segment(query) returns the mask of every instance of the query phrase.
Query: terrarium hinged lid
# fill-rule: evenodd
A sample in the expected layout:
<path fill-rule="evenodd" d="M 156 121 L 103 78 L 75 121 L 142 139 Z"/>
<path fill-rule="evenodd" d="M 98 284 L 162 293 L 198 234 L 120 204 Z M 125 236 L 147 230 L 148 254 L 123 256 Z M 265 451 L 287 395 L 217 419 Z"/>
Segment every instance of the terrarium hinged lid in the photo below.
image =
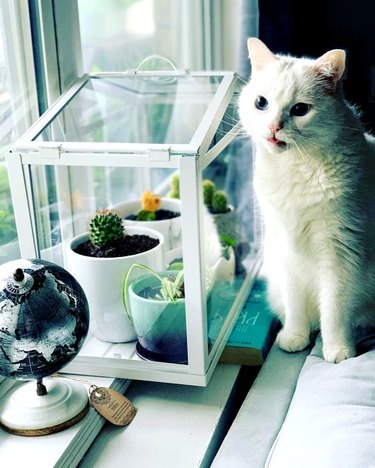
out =
<path fill-rule="evenodd" d="M 65 153 L 85 154 L 106 152 L 110 153 L 147 154 L 149 158 L 158 161 L 167 160 L 174 155 L 190 155 L 205 154 L 235 93 L 239 91 L 243 82 L 234 72 L 196 72 L 171 70 L 147 71 L 138 69 L 124 72 L 108 72 L 83 75 L 56 101 L 14 146 L 12 151 L 34 152 L 34 156 L 43 159 L 58 159 Z M 239 124 L 232 117 L 225 131 L 236 130 Z"/>

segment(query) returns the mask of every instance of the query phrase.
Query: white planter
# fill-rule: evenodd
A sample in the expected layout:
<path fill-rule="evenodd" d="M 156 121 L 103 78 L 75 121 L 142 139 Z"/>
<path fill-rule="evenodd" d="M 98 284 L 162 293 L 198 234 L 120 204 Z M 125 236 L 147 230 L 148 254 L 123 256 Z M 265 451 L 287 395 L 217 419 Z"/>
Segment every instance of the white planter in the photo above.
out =
<path fill-rule="evenodd" d="M 238 234 L 239 222 L 237 218 L 237 213 L 232 205 L 228 205 L 229 210 L 224 213 L 212 213 L 213 218 L 218 232 L 220 236 L 228 236 L 238 241 Z"/>
<path fill-rule="evenodd" d="M 220 281 L 231 281 L 234 279 L 235 271 L 235 256 L 233 248 L 229 246 L 227 256 L 223 256 L 212 266 L 213 282 Z"/>
<path fill-rule="evenodd" d="M 236 262 L 234 251 L 232 247 L 228 247 L 228 251 L 227 255 L 224 255 L 224 250 L 222 247 L 222 253 L 218 259 L 216 259 L 214 263 L 207 265 L 206 272 L 206 281 L 207 291 L 211 290 L 214 283 L 218 281 L 231 281 L 234 279 Z M 168 266 L 175 261 L 182 259 L 182 250 L 183 249 L 179 248 L 166 252 L 166 265 Z M 183 265 L 180 266 L 183 268 Z"/>
<path fill-rule="evenodd" d="M 66 253 L 67 269 L 77 280 L 85 291 L 88 300 L 90 311 L 90 331 L 101 340 L 115 343 L 132 341 L 136 339 L 136 334 L 134 328 L 125 311 L 122 296 L 122 288 L 125 275 L 133 263 L 142 263 L 158 271 L 162 270 L 165 264 L 164 255 L 164 240 L 163 235 L 154 230 L 142 227 L 128 226 L 127 231 L 128 235 L 142 234 L 159 239 L 159 244 L 151 250 L 138 254 L 125 257 L 107 258 L 97 258 L 85 256 L 74 252 L 74 248 L 88 238 L 88 233 L 79 235 L 71 240 Z"/>
<path fill-rule="evenodd" d="M 124 219 L 125 226 L 138 226 L 147 227 L 155 230 L 163 234 L 165 242 L 165 247 L 166 251 L 179 247 L 181 244 L 181 217 L 179 216 L 174 218 L 157 221 L 141 221 Z M 136 215 L 142 208 L 140 200 L 133 200 L 114 206 L 112 209 L 116 210 L 121 217 L 125 218 L 130 215 Z M 181 211 L 181 201 L 178 199 L 169 198 L 161 198 L 161 204 L 160 208 L 180 213 Z"/>

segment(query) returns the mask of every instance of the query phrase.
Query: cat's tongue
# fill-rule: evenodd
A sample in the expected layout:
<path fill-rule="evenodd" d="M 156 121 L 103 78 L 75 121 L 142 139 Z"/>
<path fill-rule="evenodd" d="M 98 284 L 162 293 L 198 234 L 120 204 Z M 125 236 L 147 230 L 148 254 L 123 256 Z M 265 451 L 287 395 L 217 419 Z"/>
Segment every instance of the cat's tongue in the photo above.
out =
<path fill-rule="evenodd" d="M 285 142 L 282 141 L 277 139 L 274 135 L 273 137 L 268 138 L 267 141 L 273 145 L 277 146 L 281 146 L 285 145 Z"/>

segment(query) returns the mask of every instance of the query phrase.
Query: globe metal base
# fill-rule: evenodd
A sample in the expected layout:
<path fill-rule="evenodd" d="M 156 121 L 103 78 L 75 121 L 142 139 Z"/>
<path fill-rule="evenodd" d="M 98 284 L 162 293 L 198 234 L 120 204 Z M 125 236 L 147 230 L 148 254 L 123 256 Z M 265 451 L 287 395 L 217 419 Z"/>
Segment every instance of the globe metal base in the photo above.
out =
<path fill-rule="evenodd" d="M 36 436 L 45 435 L 57 432 L 69 427 L 77 422 L 84 417 L 89 408 L 88 395 L 85 387 L 80 383 L 66 379 L 60 378 L 44 378 L 43 383 L 47 389 L 47 394 L 39 397 L 36 392 L 36 381 L 29 382 L 12 390 L 0 400 L 0 426 L 9 432 L 17 435 L 28 436 Z"/>

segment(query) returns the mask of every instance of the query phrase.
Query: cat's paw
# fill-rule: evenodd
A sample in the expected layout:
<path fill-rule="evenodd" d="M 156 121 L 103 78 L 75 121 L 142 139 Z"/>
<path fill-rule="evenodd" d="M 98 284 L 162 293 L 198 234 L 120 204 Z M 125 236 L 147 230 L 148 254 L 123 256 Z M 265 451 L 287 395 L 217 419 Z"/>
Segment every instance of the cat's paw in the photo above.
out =
<path fill-rule="evenodd" d="M 356 355 L 354 347 L 336 346 L 323 346 L 323 355 L 325 360 L 330 363 L 339 363 L 344 360 L 355 356 Z"/>
<path fill-rule="evenodd" d="M 280 348 L 288 352 L 295 352 L 300 351 L 307 347 L 310 341 L 308 336 L 297 334 L 292 333 L 286 330 L 282 329 L 278 334 L 276 341 Z"/>

